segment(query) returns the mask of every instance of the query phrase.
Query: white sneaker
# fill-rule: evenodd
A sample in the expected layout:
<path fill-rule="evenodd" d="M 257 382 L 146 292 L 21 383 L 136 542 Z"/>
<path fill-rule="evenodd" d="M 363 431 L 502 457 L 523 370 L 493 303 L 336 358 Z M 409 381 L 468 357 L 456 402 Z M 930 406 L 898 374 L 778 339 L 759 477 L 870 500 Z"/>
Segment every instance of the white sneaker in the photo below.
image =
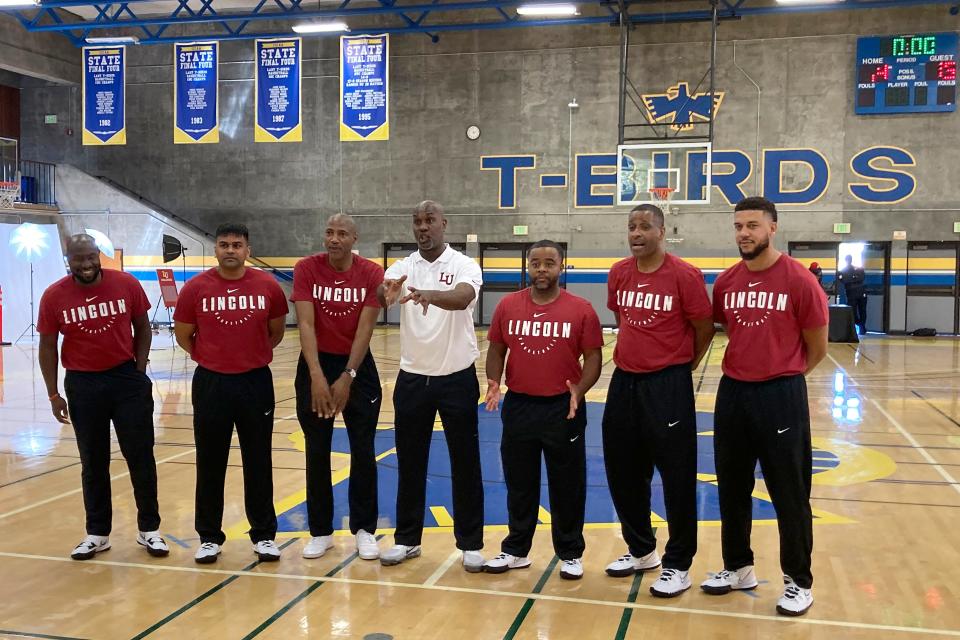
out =
<path fill-rule="evenodd" d="M 728 593 L 732 590 L 751 590 L 757 588 L 758 582 L 754 573 L 754 569 L 753 565 L 748 565 L 734 571 L 722 570 L 707 580 L 701 583 L 701 589 L 705 592 L 712 595 L 722 595 Z"/>
<path fill-rule="evenodd" d="M 221 548 L 218 544 L 211 542 L 203 542 L 199 547 L 195 555 L 195 562 L 201 564 L 207 564 L 215 562 L 220 554 Z"/>
<path fill-rule="evenodd" d="M 75 548 L 71 554 L 71 558 L 75 560 L 87 560 L 93 558 L 96 553 L 102 552 L 111 548 L 108 536 L 87 535 Z"/>
<path fill-rule="evenodd" d="M 263 540 L 253 544 L 253 549 L 259 560 L 263 562 L 269 562 L 278 561 L 281 556 L 281 552 L 279 548 L 273 540 Z"/>
<path fill-rule="evenodd" d="M 331 534 L 326 536 L 320 536 L 312 537 L 308 543 L 304 547 L 302 551 L 302 557 L 308 559 L 313 559 L 321 557 L 326 553 L 326 551 L 334 546 Z"/>
<path fill-rule="evenodd" d="M 606 572 L 609 576 L 616 577 L 625 577 L 659 567 L 661 563 L 660 558 L 655 549 L 648 554 L 642 557 L 634 557 L 629 552 L 618 558 L 606 567 Z"/>
<path fill-rule="evenodd" d="M 689 575 L 688 571 L 683 571 L 676 569 L 666 568 L 661 571 L 659 578 L 650 586 L 650 592 L 654 597 L 670 598 L 678 596 L 690 588 L 692 584 Z"/>
<path fill-rule="evenodd" d="M 378 543 L 374 535 L 364 530 L 359 530 L 356 535 L 356 544 L 358 556 L 362 559 L 367 560 L 374 560 L 380 557 L 380 551 Z"/>
<path fill-rule="evenodd" d="M 505 553 L 501 553 L 490 560 L 484 563 L 483 568 L 485 572 L 497 574 L 506 572 L 512 569 L 522 569 L 531 567 L 531 561 L 526 557 L 518 557 Z"/>
<path fill-rule="evenodd" d="M 575 558 L 577 559 L 566 560 L 562 561 L 562 565 L 560 575 L 562 579 L 571 580 L 578 580 L 582 578 L 583 574 L 583 567 L 581 558 Z"/>
<path fill-rule="evenodd" d="M 140 531 L 137 538 L 137 543 L 145 547 L 149 555 L 156 557 L 163 557 L 169 555 L 169 548 L 162 537 L 160 535 L 159 531 L 144 532 Z"/>
<path fill-rule="evenodd" d="M 395 545 L 380 554 L 380 561 L 383 566 L 392 566 L 400 564 L 406 560 L 421 556 L 421 545 L 412 546 L 400 545 Z"/>
<path fill-rule="evenodd" d="M 485 561 L 483 556 L 479 550 L 469 550 L 462 553 L 462 563 L 465 570 L 471 573 L 478 573 L 484 570 Z"/>
<path fill-rule="evenodd" d="M 812 589 L 804 589 L 795 584 L 791 578 L 784 576 L 785 580 L 785 588 L 783 594 L 778 601 L 776 608 L 777 612 L 783 615 L 790 616 L 799 616 L 804 615 L 813 603 Z"/>

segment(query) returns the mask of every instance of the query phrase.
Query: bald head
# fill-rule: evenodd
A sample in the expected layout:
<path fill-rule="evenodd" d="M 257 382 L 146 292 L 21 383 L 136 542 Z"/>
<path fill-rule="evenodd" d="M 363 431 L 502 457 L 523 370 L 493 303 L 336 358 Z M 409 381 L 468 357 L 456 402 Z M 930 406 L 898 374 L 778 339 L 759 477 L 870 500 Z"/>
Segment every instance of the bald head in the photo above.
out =
<path fill-rule="evenodd" d="M 94 238 L 87 234 L 77 234 L 70 237 L 67 243 L 67 259 L 70 270 L 76 281 L 83 285 L 93 285 L 101 278 L 100 251 Z"/>
<path fill-rule="evenodd" d="M 78 252 L 86 252 L 92 250 L 99 251 L 95 238 L 87 233 L 82 233 L 73 235 L 68 239 L 66 249 L 68 257 L 72 254 Z"/>
<path fill-rule="evenodd" d="M 413 212 L 415 216 L 419 214 L 433 214 L 441 219 L 445 219 L 443 207 L 437 202 L 430 200 L 424 200 L 416 206 Z"/>
<path fill-rule="evenodd" d="M 343 213 L 337 213 L 332 215 L 328 218 L 327 227 L 336 226 L 347 228 L 356 234 L 357 230 L 354 219 L 349 214 Z"/>

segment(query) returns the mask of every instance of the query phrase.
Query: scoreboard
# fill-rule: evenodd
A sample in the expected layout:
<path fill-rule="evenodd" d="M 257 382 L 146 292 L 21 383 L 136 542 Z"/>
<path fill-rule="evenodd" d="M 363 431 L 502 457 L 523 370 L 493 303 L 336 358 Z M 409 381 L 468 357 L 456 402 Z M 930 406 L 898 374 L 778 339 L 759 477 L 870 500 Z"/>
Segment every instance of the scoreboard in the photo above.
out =
<path fill-rule="evenodd" d="M 954 33 L 914 34 L 857 38 L 856 90 L 854 100 L 856 114 L 882 114 L 952 112 L 956 109 L 956 82 L 958 43 L 958 34 Z"/>

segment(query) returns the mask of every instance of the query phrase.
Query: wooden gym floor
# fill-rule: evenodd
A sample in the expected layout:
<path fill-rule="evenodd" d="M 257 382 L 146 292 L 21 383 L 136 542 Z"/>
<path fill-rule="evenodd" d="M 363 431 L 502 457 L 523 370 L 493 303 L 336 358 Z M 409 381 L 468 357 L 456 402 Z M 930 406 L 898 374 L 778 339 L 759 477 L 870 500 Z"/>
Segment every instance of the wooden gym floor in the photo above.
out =
<path fill-rule="evenodd" d="M 0 638 L 370 638 L 684 638 L 903 638 L 960 636 L 960 362 L 960 340 L 868 337 L 860 346 L 836 344 L 809 380 L 814 441 L 815 605 L 803 619 L 777 617 L 774 607 L 781 590 L 774 513 L 760 482 L 755 495 L 754 549 L 760 586 L 755 592 L 709 597 L 695 586 L 722 564 L 711 448 L 713 403 L 726 339 L 717 337 L 705 365 L 694 373 L 700 438 L 700 549 L 690 573 L 695 587 L 678 599 L 652 599 L 647 589 L 655 574 L 615 580 L 602 573 L 606 563 L 625 551 L 606 488 L 599 445 L 599 426 L 615 336 L 606 333 L 604 377 L 590 395 L 586 575 L 580 582 L 561 581 L 549 540 L 549 504 L 544 501 L 530 569 L 500 575 L 468 574 L 461 570 L 450 527 L 449 466 L 439 430 L 432 447 L 423 556 L 393 568 L 357 559 L 348 530 L 322 559 L 305 560 L 300 557 L 305 528 L 303 443 L 295 416 L 292 384 L 299 347 L 295 331 L 278 347 L 273 369 L 278 398 L 273 452 L 275 495 L 284 555 L 280 563 L 256 564 L 245 531 L 238 451 L 231 454 L 224 525 L 229 537 L 219 563 L 200 567 L 192 559 L 198 542 L 193 527 L 194 459 L 190 394 L 192 366 L 165 331 L 155 337 L 149 373 L 153 379 L 162 530 L 172 549 L 168 559 L 151 559 L 137 544 L 131 487 L 115 442 L 113 549 L 85 563 L 69 560 L 69 553 L 84 534 L 79 461 L 72 429 L 52 420 L 32 345 L 3 347 L 0 356 Z M 380 473 L 381 547 L 391 543 L 396 480 L 390 397 L 398 363 L 398 336 L 395 328 L 377 328 L 372 345 L 384 384 L 385 399 L 377 445 Z M 498 455 L 499 417 L 481 410 L 481 437 L 486 499 L 485 555 L 495 555 L 506 527 L 505 495 Z M 338 422 L 333 465 L 338 527 L 345 528 L 348 462 L 345 432 Z M 662 524 L 662 499 L 659 485 L 654 489 L 653 516 Z"/>

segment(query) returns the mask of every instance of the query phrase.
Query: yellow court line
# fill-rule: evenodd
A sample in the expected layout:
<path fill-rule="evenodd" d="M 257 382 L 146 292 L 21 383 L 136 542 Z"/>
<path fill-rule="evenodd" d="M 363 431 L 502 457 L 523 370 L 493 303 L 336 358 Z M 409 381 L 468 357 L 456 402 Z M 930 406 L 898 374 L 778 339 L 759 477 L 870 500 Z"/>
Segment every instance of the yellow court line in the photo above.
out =
<path fill-rule="evenodd" d="M 294 507 L 306 501 L 306 488 L 285 497 L 275 504 L 275 512 L 281 514 Z M 228 528 L 225 532 L 227 539 L 238 539 L 243 538 L 250 527 L 249 522 L 245 519 Z M 350 468 L 349 464 L 331 473 L 331 486 L 335 486 L 349 477 Z M 377 462 L 391 455 L 396 453 L 396 448 L 391 448 L 376 457 Z M 300 535 L 308 535 L 308 532 L 283 532 L 282 537 L 296 537 Z M 349 455 L 341 452 L 331 452 L 331 457 L 343 456 L 349 460 Z M 346 535 L 340 531 L 334 534 Z"/>
<path fill-rule="evenodd" d="M 72 564 L 77 571 L 84 571 L 85 567 L 96 565 L 149 570 L 153 572 L 163 571 L 232 577 L 245 577 L 280 580 L 294 580 L 314 582 L 326 582 L 350 585 L 422 590 L 549 601 L 554 602 L 595 605 L 620 609 L 630 609 L 712 617 L 766 621 L 777 623 L 919 634 L 924 635 L 936 634 L 960 638 L 960 630 L 888 625 L 850 621 L 820 619 L 808 617 L 789 617 L 649 604 L 616 600 L 612 601 L 537 593 L 504 591 L 443 585 L 435 585 L 314 575 L 275 573 L 171 566 L 159 564 L 133 563 L 91 559 L 78 566 L 77 562 L 67 557 L 57 557 L 7 552 L 0 552 L 0 556 L 14 559 L 51 561 Z"/>
<path fill-rule="evenodd" d="M 443 506 L 431 506 L 430 510 L 435 519 L 440 527 L 450 528 L 454 526 L 453 518 L 447 509 Z"/>
<path fill-rule="evenodd" d="M 959 494 L 960 492 L 960 486 L 950 473 L 946 471 L 934 457 L 924 448 L 920 444 L 899 421 L 898 421 L 880 404 L 872 398 L 868 399 L 878 410 L 899 432 L 908 442 Z M 859 384 L 831 354 L 827 353 L 827 357 L 838 367 L 853 385 L 859 386 Z"/>

